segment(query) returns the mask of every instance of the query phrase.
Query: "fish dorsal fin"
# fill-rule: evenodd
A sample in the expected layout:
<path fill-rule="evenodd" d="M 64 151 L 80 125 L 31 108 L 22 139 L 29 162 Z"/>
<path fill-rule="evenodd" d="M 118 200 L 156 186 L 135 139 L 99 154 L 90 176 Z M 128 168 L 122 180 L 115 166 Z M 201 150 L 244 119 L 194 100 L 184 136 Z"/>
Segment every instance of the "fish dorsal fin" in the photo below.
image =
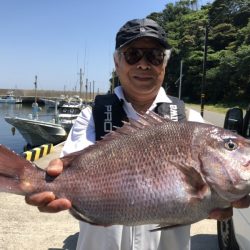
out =
<path fill-rule="evenodd" d="M 138 114 L 139 118 L 140 119 L 136 120 L 131 118 L 130 117 L 128 122 L 124 121 L 123 122 L 123 126 L 121 127 L 115 127 L 115 130 L 103 136 L 102 140 L 97 143 L 102 142 L 103 142 L 115 139 L 122 135 L 129 135 L 133 134 L 138 131 L 145 129 L 146 127 L 150 127 L 158 125 L 168 121 L 172 122 L 170 119 L 161 117 L 152 111 L 148 111 L 150 112 L 146 114 Z"/>
<path fill-rule="evenodd" d="M 110 132 L 102 137 L 102 139 L 98 141 L 93 145 L 91 145 L 84 149 L 67 155 L 61 158 L 63 160 L 64 164 L 65 167 L 70 166 L 71 163 L 75 158 L 83 153 L 89 153 L 96 149 L 100 146 L 101 147 L 108 143 L 111 141 L 118 139 L 122 136 L 127 135 L 131 135 L 137 132 L 138 131 L 145 129 L 146 127 L 150 127 L 158 125 L 168 121 L 173 122 L 167 118 L 164 118 L 158 115 L 152 111 L 151 111 L 147 114 L 137 114 L 139 115 L 139 119 L 138 120 L 132 119 L 130 118 L 128 122 L 124 121 L 123 122 L 124 125 L 121 127 L 115 127 L 115 130 Z"/>

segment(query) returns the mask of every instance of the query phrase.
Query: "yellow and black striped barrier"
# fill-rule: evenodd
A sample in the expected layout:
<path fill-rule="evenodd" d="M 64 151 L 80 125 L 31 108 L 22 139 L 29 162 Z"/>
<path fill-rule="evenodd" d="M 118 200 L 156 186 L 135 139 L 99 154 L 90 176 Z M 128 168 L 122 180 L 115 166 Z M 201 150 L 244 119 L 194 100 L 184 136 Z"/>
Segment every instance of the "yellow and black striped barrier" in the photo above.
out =
<path fill-rule="evenodd" d="M 43 145 L 42 145 L 38 147 L 32 149 L 28 151 L 26 151 L 22 154 L 24 158 L 30 161 L 34 161 L 37 160 L 42 157 L 52 152 L 54 148 L 53 144 L 45 144 Z"/>

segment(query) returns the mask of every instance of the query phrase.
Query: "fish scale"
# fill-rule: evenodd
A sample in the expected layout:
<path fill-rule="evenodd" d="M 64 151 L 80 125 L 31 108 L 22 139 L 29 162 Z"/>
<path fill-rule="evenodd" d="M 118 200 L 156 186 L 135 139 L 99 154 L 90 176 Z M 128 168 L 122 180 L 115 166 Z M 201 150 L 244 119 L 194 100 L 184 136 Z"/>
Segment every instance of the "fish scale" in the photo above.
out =
<path fill-rule="evenodd" d="M 122 127 L 108 134 L 99 142 L 81 151 L 70 154 L 62 158 L 65 169 L 62 174 L 50 181 L 45 181 L 45 172 L 38 168 L 34 168 L 31 163 L 0 146 L 0 191 L 11 192 L 24 195 L 46 190 L 55 192 L 56 197 L 63 197 L 69 199 L 72 204 L 71 214 L 77 218 L 92 224 L 106 226 L 118 224 L 126 225 L 159 224 L 159 227 L 174 226 L 189 224 L 208 217 L 209 212 L 216 208 L 224 208 L 229 206 L 232 201 L 239 199 L 250 193 L 250 143 L 244 138 L 231 132 L 212 125 L 190 122 L 176 123 L 160 117 L 152 112 L 141 117 L 138 121 L 131 120 Z M 235 145 L 235 149 L 230 149 L 230 145 Z M 18 176 L 18 180 L 13 181 L 14 176 Z"/>

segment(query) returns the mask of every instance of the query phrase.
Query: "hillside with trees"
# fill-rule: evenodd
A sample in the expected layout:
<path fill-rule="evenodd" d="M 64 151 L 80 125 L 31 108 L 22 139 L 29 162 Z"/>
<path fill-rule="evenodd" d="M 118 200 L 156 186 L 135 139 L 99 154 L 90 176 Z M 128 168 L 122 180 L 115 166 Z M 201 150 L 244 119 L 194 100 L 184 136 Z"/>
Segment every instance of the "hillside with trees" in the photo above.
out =
<path fill-rule="evenodd" d="M 207 48 L 204 86 L 205 98 L 208 103 L 237 102 L 250 102 L 250 0 L 216 0 L 211 4 L 203 6 L 199 9 L 195 8 L 197 0 L 182 0 L 175 4 L 168 4 L 162 12 L 158 13 L 152 13 L 148 17 L 153 19 L 163 26 L 167 34 L 169 42 L 172 47 L 172 55 L 167 70 L 165 85 L 169 94 L 178 96 L 178 92 L 180 71 L 180 62 L 183 61 L 183 67 L 182 88 L 181 97 L 185 100 L 193 102 L 199 102 L 201 94 L 201 85 L 204 74 L 203 65 L 205 57 L 204 49 L 206 41 Z M 205 35 L 207 30 L 207 40 Z"/>

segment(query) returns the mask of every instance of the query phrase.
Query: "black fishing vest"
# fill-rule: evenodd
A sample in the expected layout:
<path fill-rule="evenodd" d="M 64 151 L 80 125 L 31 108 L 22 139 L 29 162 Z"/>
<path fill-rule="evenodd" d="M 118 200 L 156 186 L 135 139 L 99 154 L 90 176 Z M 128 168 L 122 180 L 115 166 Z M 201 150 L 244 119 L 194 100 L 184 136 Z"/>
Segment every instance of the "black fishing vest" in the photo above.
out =
<path fill-rule="evenodd" d="M 93 107 L 93 115 L 95 126 L 96 140 L 100 140 L 103 136 L 111 131 L 116 127 L 120 127 L 123 125 L 122 121 L 128 121 L 127 116 L 123 108 L 123 100 L 121 100 L 114 94 L 108 94 L 106 95 L 97 95 Z M 184 102 L 173 96 L 168 96 L 172 103 L 158 103 L 156 108 L 153 111 L 163 117 L 168 118 L 174 121 L 185 121 L 186 119 L 185 110 L 185 106 Z"/>

